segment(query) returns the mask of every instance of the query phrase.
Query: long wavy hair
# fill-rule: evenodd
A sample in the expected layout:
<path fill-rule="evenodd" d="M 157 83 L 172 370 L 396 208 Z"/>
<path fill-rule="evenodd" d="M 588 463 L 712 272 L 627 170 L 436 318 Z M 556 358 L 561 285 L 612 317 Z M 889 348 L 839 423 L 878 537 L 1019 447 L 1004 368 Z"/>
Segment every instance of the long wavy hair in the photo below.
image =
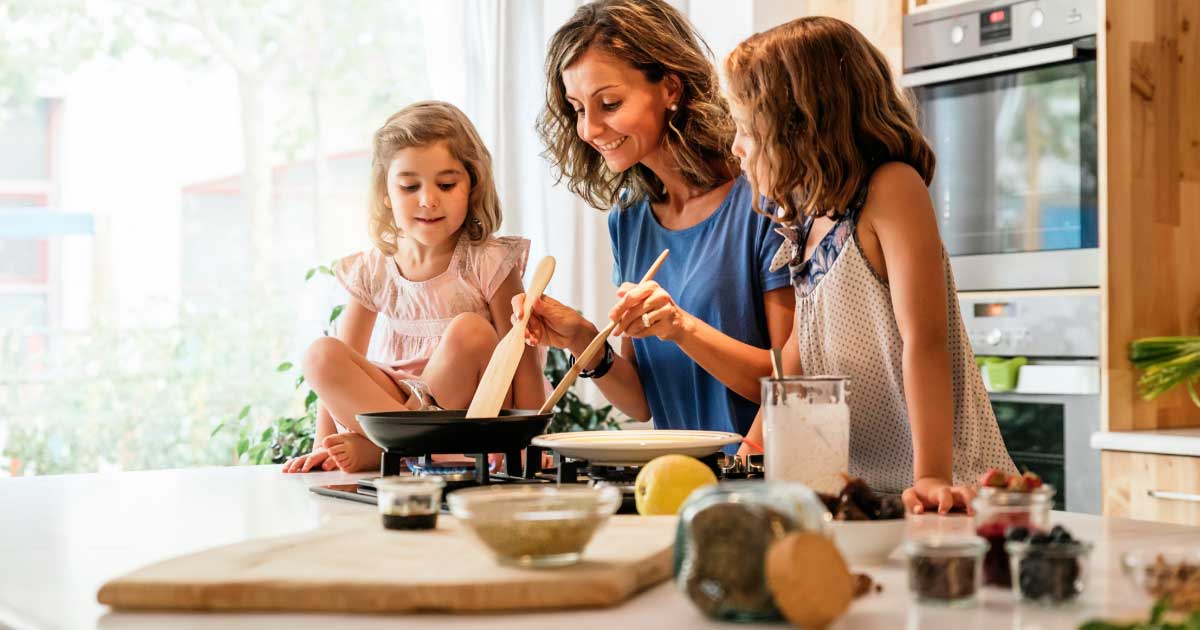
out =
<path fill-rule="evenodd" d="M 385 202 L 388 196 L 387 174 L 391 161 L 398 151 L 411 147 L 421 147 L 444 141 L 451 155 L 463 164 L 470 181 L 467 216 L 461 232 L 471 241 L 482 242 L 500 227 L 502 219 L 501 206 L 494 182 L 491 155 L 477 131 L 466 115 L 452 104 L 439 101 L 424 101 L 411 104 L 392 115 L 374 134 L 372 146 L 371 179 L 369 218 L 369 234 L 376 247 L 389 256 L 397 252 L 397 240 L 401 235 L 392 211 Z"/>
<path fill-rule="evenodd" d="M 551 37 L 545 68 L 547 79 L 546 103 L 536 127 L 547 150 L 542 154 L 555 165 L 559 182 L 566 178 L 568 188 L 595 208 L 626 207 L 647 197 L 654 202 L 664 201 L 667 195 L 661 180 L 649 169 L 639 163 L 621 172 L 609 171 L 599 151 L 579 138 L 576 129 L 576 112 L 567 99 L 562 73 L 590 49 L 597 49 L 625 62 L 642 73 L 652 84 L 674 74 L 683 87 L 677 111 L 669 111 L 661 149 L 690 185 L 706 191 L 718 187 L 738 171 L 736 162 L 729 150 L 735 130 L 712 62 L 712 51 L 678 10 L 659 0 L 600 0 L 584 5 Z"/>
<path fill-rule="evenodd" d="M 773 218 L 792 224 L 802 215 L 838 218 L 846 212 L 877 166 L 890 161 L 907 162 L 929 185 L 935 170 L 935 155 L 920 131 L 911 97 L 897 88 L 884 55 L 851 25 L 831 17 L 804 17 L 751 36 L 729 53 L 724 65 L 730 99 L 749 116 L 741 132 L 751 135 L 755 148 L 747 158 L 749 172 L 762 173 L 771 190 L 755 190 L 755 211 L 759 192 L 780 205 Z"/>

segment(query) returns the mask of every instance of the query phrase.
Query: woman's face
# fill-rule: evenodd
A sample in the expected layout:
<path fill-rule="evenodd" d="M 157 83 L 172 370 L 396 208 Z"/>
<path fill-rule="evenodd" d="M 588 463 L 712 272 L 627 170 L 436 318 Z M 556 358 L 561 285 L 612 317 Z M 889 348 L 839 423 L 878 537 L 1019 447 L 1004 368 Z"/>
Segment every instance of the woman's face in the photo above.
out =
<path fill-rule="evenodd" d="M 661 146 L 669 107 L 676 104 L 680 93 L 679 80 L 672 75 L 657 83 L 649 82 L 642 72 L 606 53 L 591 48 L 561 73 L 567 98 L 576 113 L 576 129 L 578 136 L 601 154 L 610 171 L 621 172 L 655 154 Z"/>

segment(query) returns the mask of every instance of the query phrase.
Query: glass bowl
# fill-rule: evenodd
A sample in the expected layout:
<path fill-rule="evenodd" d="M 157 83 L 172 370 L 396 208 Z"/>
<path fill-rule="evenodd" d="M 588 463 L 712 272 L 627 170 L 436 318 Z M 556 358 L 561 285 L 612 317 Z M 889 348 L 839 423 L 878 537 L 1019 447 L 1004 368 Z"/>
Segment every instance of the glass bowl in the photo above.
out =
<path fill-rule="evenodd" d="M 1058 605 L 1073 602 L 1081 596 L 1086 588 L 1089 571 L 1089 559 L 1092 545 L 1085 541 L 1036 545 L 1021 541 L 1010 541 L 1004 546 L 1010 562 L 1013 594 L 1022 601 L 1051 605 Z"/>
<path fill-rule="evenodd" d="M 565 566 L 578 562 L 595 532 L 621 505 L 621 492 L 616 486 L 523 486 L 467 488 L 446 495 L 451 513 L 491 550 L 499 563 L 534 568 Z"/>
<path fill-rule="evenodd" d="M 1121 565 L 1124 573 L 1137 587 L 1155 599 L 1166 596 L 1170 598 L 1169 607 L 1183 611 L 1200 611 L 1200 547 L 1169 547 L 1136 550 L 1124 553 L 1121 558 Z"/>

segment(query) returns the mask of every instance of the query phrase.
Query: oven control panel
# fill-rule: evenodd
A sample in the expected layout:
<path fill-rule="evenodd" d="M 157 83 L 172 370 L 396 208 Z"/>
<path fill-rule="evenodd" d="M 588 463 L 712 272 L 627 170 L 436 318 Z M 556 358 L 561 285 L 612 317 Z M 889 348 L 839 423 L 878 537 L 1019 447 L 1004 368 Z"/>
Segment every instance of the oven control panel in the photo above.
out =
<path fill-rule="evenodd" d="M 1050 2 L 1035 0 L 975 0 L 955 3 L 944 7 L 914 12 L 904 17 L 903 36 L 903 67 L 906 72 L 1010 52 L 1040 47 L 1096 35 L 1100 23 L 1095 1 L 1085 0 L 1065 0 Z"/>
<path fill-rule="evenodd" d="M 1099 356 L 1100 338 L 1100 299 L 1098 291 L 986 293 L 963 292 L 959 294 L 960 309 L 974 353 L 978 356 L 1016 356 L 1070 358 L 1094 358 Z"/>

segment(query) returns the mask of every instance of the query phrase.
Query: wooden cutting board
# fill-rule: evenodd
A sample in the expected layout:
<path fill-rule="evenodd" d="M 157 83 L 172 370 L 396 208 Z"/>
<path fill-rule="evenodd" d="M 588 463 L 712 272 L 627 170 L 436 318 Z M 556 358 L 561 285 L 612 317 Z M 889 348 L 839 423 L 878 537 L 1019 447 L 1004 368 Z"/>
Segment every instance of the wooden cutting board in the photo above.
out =
<path fill-rule="evenodd" d="M 98 602 L 120 609 L 170 609 L 238 611 L 306 611 L 371 613 L 496 611 L 611 606 L 670 577 L 676 517 L 613 516 L 596 534 L 579 565 L 554 569 L 522 569 L 497 565 L 490 552 L 450 515 L 440 515 L 437 529 L 420 532 L 385 530 L 376 513 L 341 516 L 322 529 L 302 534 L 249 541 L 199 552 L 151 565 L 105 583 L 98 593 Z"/>

